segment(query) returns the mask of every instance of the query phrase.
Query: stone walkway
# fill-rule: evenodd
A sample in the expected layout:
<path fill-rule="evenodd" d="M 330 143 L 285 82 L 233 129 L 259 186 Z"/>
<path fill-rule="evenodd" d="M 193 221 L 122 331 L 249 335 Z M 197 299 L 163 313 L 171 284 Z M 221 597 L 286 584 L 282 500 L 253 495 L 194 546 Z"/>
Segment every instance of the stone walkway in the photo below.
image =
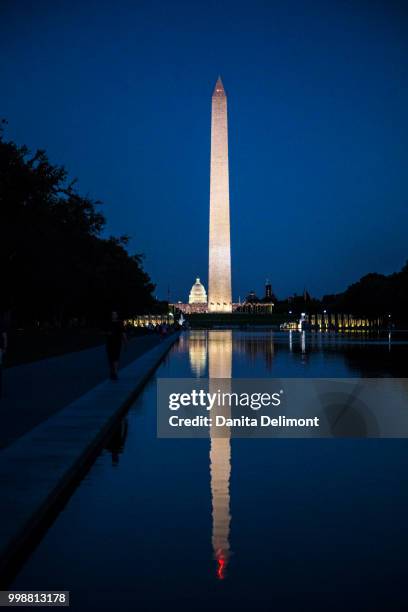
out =
<path fill-rule="evenodd" d="M 104 380 L 61 409 L 9 445 L 0 452 L 0 589 L 4 589 L 9 582 L 14 570 L 49 520 L 52 513 L 95 456 L 106 437 L 133 401 L 179 335 L 175 333 L 162 340 L 151 340 L 156 345 L 122 369 L 118 381 Z M 75 381 L 79 363 L 88 368 L 97 367 L 100 353 L 93 351 L 81 351 L 68 379 L 59 370 L 70 362 L 70 354 L 63 357 L 63 365 L 50 363 L 49 375 L 56 374 L 65 385 L 71 380 Z M 147 341 L 141 343 L 137 340 L 138 349 L 129 346 L 129 353 L 143 348 Z M 67 395 L 62 393 L 57 397 L 62 401 L 66 401 Z M 37 393 L 41 392 L 40 387 L 34 387 Z M 53 390 L 58 380 L 52 383 Z M 76 384 L 75 394 L 80 388 Z M 44 375 L 43 381 L 50 380 Z M 24 426 L 29 421 L 26 416 Z M 47 404 L 54 407 L 55 402 Z M 42 400 L 39 394 L 37 402 Z M 88 352 L 88 357 L 81 355 Z"/>
<path fill-rule="evenodd" d="M 108 377 L 108 370 L 105 347 L 99 346 L 93 348 L 6 369 L 3 372 L 3 393 L 0 399 L 0 449 L 11 443 L 103 381 Z M 121 367 L 128 365 L 146 351 L 160 343 L 160 338 L 156 335 L 147 335 L 132 339 L 122 353 Z"/>

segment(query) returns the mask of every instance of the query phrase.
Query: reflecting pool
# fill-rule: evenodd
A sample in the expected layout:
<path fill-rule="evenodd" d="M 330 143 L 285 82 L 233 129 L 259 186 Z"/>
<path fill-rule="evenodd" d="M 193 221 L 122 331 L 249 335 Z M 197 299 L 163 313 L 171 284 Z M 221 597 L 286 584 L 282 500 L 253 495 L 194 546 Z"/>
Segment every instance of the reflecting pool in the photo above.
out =
<path fill-rule="evenodd" d="M 249 610 L 372 610 L 397 611 L 408 607 L 406 558 L 408 549 L 408 441 L 368 439 L 232 439 L 229 435 L 207 439 L 156 439 L 156 377 L 205 377 L 214 378 L 406 376 L 408 341 L 403 337 L 286 333 L 267 331 L 198 330 L 183 334 L 145 388 L 67 504 L 14 581 L 12 589 L 70 590 L 72 610 Z"/>

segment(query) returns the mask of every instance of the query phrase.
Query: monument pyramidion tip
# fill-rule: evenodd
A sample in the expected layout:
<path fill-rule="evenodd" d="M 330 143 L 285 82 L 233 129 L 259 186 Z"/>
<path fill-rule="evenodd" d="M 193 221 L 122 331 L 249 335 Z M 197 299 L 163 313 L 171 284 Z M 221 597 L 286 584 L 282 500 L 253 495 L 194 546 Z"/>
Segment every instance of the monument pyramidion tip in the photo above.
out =
<path fill-rule="evenodd" d="M 222 81 L 220 76 L 219 75 L 216 83 L 215 86 L 213 93 L 213 96 L 226 96 L 226 95 Z"/>

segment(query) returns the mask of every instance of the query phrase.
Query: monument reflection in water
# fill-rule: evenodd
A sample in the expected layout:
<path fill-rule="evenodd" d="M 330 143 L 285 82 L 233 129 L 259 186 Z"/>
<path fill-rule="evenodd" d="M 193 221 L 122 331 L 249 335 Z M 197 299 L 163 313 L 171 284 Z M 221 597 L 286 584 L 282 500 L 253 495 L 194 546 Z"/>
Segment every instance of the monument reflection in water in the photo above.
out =
<path fill-rule="evenodd" d="M 230 552 L 229 538 L 231 517 L 230 510 L 230 496 L 231 452 L 230 427 L 221 428 L 210 429 L 210 471 L 212 510 L 212 544 L 214 556 L 217 563 L 217 577 L 221 580 L 225 578 Z M 213 331 L 206 332 L 202 331 L 190 332 L 189 355 L 192 371 L 198 376 L 204 375 L 207 355 L 208 355 L 209 392 L 216 392 L 219 388 L 224 392 L 229 392 L 232 369 L 232 331 L 228 330 L 219 332 Z M 219 407 L 213 410 L 213 417 L 217 414 L 222 414 L 227 417 L 226 411 L 230 409 Z"/>
<path fill-rule="evenodd" d="M 192 373 L 198 378 L 205 376 L 207 364 L 207 332 L 203 330 L 192 330 L 189 335 L 189 340 L 187 344 L 184 333 L 180 339 L 179 344 L 183 351 L 185 350 L 188 345 L 188 350 L 190 366 Z"/>

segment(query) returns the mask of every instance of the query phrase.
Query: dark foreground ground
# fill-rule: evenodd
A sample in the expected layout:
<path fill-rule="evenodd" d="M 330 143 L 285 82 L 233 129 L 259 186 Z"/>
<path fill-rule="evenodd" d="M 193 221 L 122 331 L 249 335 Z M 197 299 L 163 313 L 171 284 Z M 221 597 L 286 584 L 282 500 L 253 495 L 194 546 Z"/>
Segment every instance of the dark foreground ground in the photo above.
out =
<path fill-rule="evenodd" d="M 3 390 L 0 399 L 0 448 L 4 447 L 85 393 L 108 377 L 108 369 L 105 346 L 99 345 L 69 353 L 12 367 L 5 368 L 3 372 Z M 154 334 L 132 338 L 122 353 L 120 365 L 123 367 L 160 342 L 159 336 Z"/>
<path fill-rule="evenodd" d="M 49 329 L 35 329 L 13 330 L 9 331 L 9 346 L 4 364 L 5 368 L 15 366 L 72 352 L 79 351 L 104 344 L 105 340 L 105 333 L 99 329 L 74 328 L 58 329 L 53 328 Z M 146 336 L 147 332 L 142 329 L 136 329 L 131 331 L 132 337 L 137 337 Z"/>

